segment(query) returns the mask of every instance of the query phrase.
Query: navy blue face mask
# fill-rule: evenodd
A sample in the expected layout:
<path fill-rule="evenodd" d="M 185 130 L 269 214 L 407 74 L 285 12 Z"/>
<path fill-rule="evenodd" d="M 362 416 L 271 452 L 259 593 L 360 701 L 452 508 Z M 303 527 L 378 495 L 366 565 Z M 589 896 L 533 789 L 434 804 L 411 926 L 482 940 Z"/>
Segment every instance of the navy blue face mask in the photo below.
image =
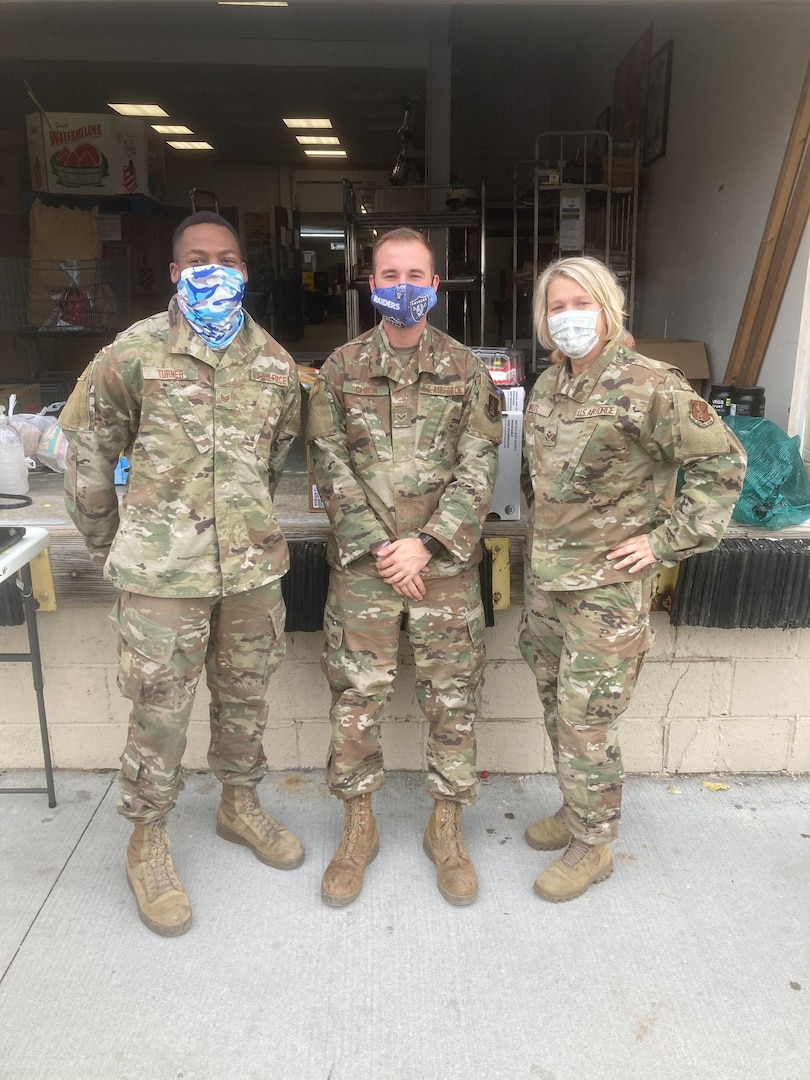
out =
<path fill-rule="evenodd" d="M 371 294 L 371 304 L 385 320 L 398 327 L 405 328 L 413 326 L 420 322 L 437 303 L 437 293 L 432 286 L 417 286 L 410 283 L 403 283 L 383 288 L 374 288 Z"/>

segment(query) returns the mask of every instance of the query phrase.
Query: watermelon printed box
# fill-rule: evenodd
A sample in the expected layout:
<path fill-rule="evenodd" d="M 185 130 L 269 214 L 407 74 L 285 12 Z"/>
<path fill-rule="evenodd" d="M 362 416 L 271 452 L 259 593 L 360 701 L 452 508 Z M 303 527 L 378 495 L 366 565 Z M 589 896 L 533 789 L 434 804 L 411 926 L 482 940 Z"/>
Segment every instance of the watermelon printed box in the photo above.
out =
<path fill-rule="evenodd" d="M 63 194 L 146 195 L 158 201 L 166 201 L 164 145 L 162 140 L 143 120 L 110 114 L 34 113 L 26 117 L 32 190 Z"/>

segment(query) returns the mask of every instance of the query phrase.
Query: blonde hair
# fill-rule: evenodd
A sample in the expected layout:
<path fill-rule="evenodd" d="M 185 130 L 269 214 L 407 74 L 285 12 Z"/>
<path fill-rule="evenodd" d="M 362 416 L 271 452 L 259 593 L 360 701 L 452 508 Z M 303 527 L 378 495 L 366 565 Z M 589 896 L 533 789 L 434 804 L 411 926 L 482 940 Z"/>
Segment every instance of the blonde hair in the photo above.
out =
<path fill-rule="evenodd" d="M 533 314 L 536 333 L 540 344 L 549 349 L 554 349 L 555 345 L 549 334 L 546 315 L 547 311 L 547 291 L 551 282 L 561 276 L 568 277 L 586 291 L 603 309 L 606 322 L 607 341 L 612 341 L 618 338 L 624 327 L 625 309 L 625 294 L 615 276 L 604 264 L 589 256 L 580 256 L 559 259 L 547 266 L 538 279 L 533 300 Z"/>
<path fill-rule="evenodd" d="M 423 233 L 410 227 L 400 227 L 389 231 L 380 236 L 374 244 L 372 252 L 372 274 L 376 267 L 378 250 L 385 244 L 389 242 L 407 243 L 416 242 L 422 244 L 429 253 L 431 262 L 431 274 L 435 274 L 435 255 L 432 247 Z"/>

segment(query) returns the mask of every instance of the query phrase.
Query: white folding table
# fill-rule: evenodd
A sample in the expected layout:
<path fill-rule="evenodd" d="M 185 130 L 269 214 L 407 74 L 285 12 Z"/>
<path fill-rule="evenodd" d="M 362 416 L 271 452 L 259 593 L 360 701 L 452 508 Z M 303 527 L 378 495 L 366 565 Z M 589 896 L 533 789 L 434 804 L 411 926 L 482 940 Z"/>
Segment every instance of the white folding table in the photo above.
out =
<path fill-rule="evenodd" d="M 34 598 L 30 562 L 35 556 L 48 547 L 50 538 L 46 529 L 38 526 L 25 526 L 25 537 L 0 552 L 0 583 L 14 576 L 19 570 L 22 578 L 22 599 L 29 644 L 29 653 L 0 653 L 0 663 L 29 663 L 32 668 L 33 685 L 36 693 L 46 781 L 46 787 L 32 787 L 0 788 L 0 794 L 39 793 L 48 794 L 48 807 L 56 807 L 56 802 L 43 690 L 43 679 L 36 616 L 37 604 Z"/>

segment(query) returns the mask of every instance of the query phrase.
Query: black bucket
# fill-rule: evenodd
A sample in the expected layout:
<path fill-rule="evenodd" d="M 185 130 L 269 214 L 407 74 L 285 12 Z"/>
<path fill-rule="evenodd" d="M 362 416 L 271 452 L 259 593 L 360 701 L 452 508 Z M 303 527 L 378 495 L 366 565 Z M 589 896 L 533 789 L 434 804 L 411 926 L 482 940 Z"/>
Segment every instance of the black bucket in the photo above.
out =
<path fill-rule="evenodd" d="M 731 397 L 731 411 L 732 415 L 742 416 L 765 417 L 765 387 L 733 387 Z"/>
<path fill-rule="evenodd" d="M 709 401 L 719 416 L 723 417 L 731 415 L 732 394 L 734 387 L 730 384 L 713 384 L 710 389 Z"/>

